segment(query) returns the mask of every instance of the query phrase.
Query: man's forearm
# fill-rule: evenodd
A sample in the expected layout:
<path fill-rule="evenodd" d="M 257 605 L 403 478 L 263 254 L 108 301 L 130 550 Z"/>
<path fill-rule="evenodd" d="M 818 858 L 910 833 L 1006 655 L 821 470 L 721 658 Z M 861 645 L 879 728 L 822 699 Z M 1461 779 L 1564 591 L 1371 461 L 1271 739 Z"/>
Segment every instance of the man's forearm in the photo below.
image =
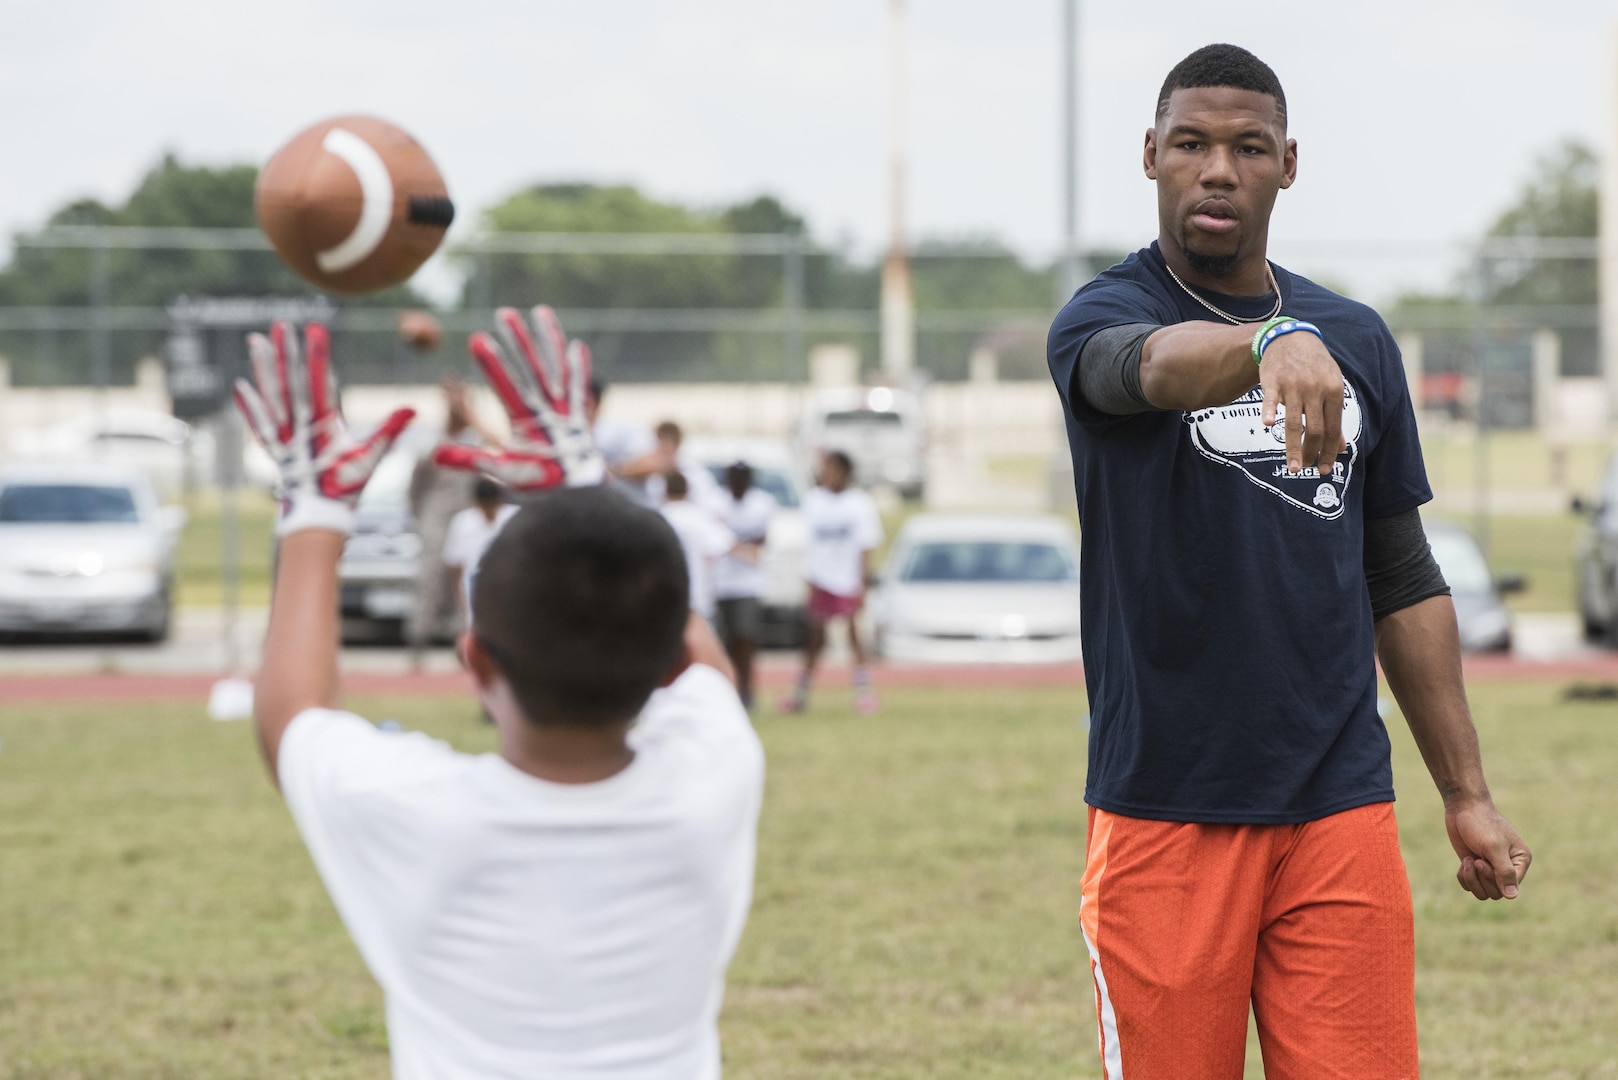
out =
<path fill-rule="evenodd" d="M 308 529 L 288 535 L 281 544 L 269 625 L 255 691 L 255 718 L 260 744 L 273 778 L 276 772 L 280 739 L 292 719 L 308 708 L 335 706 L 338 688 L 338 600 L 337 565 L 346 539 L 340 533 L 322 529 Z"/>
<path fill-rule="evenodd" d="M 1488 798 L 1476 732 L 1468 708 L 1462 675 L 1460 646 L 1454 606 L 1448 596 L 1435 596 L 1387 615 L 1376 624 L 1377 649 L 1387 681 L 1402 710 L 1433 780 L 1447 804 L 1466 798 Z"/>
<path fill-rule="evenodd" d="M 1259 382 L 1259 371 L 1252 359 L 1253 327 L 1231 326 L 1203 321 L 1193 321 L 1161 327 L 1146 339 L 1141 352 L 1140 383 L 1143 394 L 1153 407 L 1166 410 L 1190 410 L 1227 404 Z"/>

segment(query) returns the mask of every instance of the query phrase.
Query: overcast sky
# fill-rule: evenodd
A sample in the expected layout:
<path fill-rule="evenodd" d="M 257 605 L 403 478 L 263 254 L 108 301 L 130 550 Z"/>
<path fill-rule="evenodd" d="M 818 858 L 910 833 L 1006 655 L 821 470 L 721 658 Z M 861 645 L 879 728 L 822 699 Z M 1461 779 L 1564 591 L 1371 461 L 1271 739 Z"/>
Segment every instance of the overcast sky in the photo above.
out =
<path fill-rule="evenodd" d="M 873 251 L 885 234 L 887 4 L 882 0 L 502 0 L 282 0 L 248 5 L 221 0 L 87 1 L 29 5 L 9 0 L 0 50 L 1 125 L 8 162 L 0 172 L 0 225 L 8 236 L 78 195 L 119 201 L 166 148 L 199 162 L 261 161 L 300 127 L 336 112 L 371 111 L 412 130 L 437 158 L 469 228 L 477 209 L 532 181 L 630 181 L 659 196 L 715 205 L 769 191 L 806 214 L 817 236 Z M 1140 146 L 1162 76 L 1184 53 L 1214 40 L 1249 46 L 1277 70 L 1289 97 L 1292 133 L 1300 142 L 1300 181 L 1279 203 L 1271 252 L 1300 271 L 1327 275 L 1375 301 L 1406 285 L 1442 285 L 1455 266 L 1447 244 L 1477 234 L 1520 186 L 1536 153 L 1571 135 L 1605 148 L 1611 128 L 1618 7 L 1610 0 L 1367 0 L 1346 4 L 1171 0 L 1131 3 L 1081 2 L 1081 231 L 1085 242 L 1132 249 L 1156 235 L 1152 186 L 1140 175 Z M 997 236 L 1031 257 L 1049 257 L 1059 242 L 1059 0 L 910 0 L 910 206 L 915 236 Z"/>

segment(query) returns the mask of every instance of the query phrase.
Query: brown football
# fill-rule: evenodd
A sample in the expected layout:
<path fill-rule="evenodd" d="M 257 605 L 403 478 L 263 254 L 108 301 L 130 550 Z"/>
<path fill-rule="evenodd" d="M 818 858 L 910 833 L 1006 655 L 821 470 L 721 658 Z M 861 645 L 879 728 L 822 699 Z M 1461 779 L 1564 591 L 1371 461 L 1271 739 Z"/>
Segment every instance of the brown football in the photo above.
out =
<path fill-rule="evenodd" d="M 420 143 L 401 129 L 378 118 L 354 115 L 324 120 L 297 134 L 268 161 L 257 178 L 254 206 L 259 224 L 275 251 L 297 274 L 323 289 L 353 295 L 378 290 L 406 281 L 440 245 L 455 213 L 441 173 Z"/>

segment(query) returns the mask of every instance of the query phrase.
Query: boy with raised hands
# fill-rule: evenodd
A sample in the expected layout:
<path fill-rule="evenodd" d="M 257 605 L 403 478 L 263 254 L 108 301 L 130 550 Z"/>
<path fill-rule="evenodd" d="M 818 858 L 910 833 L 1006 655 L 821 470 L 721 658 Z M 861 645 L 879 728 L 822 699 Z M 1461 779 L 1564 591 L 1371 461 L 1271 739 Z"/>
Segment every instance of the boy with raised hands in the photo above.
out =
<path fill-rule="evenodd" d="M 388 734 L 337 706 L 337 563 L 362 486 L 411 415 L 401 410 L 364 441 L 351 439 L 336 405 L 324 328 L 309 325 L 302 346 L 286 324 L 249 340 L 257 386 L 237 384 L 238 404 L 282 471 L 281 557 L 257 693 L 256 723 L 263 752 L 344 923 L 385 995 L 394 1076 L 400 1080 L 451 1078 L 715 1078 L 721 1072 L 717 1028 L 724 974 L 749 910 L 763 754 L 733 687 L 729 663 L 704 621 L 689 614 L 686 568 L 677 539 L 661 518 L 609 489 L 581 407 L 589 356 L 578 342 L 569 348 L 550 310 L 537 307 L 531 326 L 509 308 L 498 313 L 498 339 L 474 334 L 470 349 L 511 417 L 512 437 L 500 450 L 445 445 L 436 454 L 439 464 L 483 470 L 536 497 L 513 518 L 483 556 L 470 589 L 472 620 L 460 646 L 481 703 L 498 728 L 499 754 L 467 755 L 422 734 Z"/>

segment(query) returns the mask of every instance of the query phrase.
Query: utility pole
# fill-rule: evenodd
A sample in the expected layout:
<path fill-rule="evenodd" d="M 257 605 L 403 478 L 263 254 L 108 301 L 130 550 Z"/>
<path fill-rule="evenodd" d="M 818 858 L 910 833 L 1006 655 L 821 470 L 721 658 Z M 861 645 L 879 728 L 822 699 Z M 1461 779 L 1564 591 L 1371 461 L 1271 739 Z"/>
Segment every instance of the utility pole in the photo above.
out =
<path fill-rule="evenodd" d="M 909 271 L 905 222 L 906 138 L 906 108 L 907 72 L 905 0 L 889 0 L 889 78 L 890 100 L 889 135 L 889 242 L 882 270 L 880 306 L 881 338 L 881 364 L 884 375 L 894 383 L 908 382 L 914 368 L 915 340 L 914 311 Z"/>
<path fill-rule="evenodd" d="M 1058 303 L 1064 306 L 1082 283 L 1078 234 L 1078 0 L 1063 0 L 1062 49 L 1062 106 L 1059 112 L 1062 124 L 1063 220 L 1063 244 Z"/>

